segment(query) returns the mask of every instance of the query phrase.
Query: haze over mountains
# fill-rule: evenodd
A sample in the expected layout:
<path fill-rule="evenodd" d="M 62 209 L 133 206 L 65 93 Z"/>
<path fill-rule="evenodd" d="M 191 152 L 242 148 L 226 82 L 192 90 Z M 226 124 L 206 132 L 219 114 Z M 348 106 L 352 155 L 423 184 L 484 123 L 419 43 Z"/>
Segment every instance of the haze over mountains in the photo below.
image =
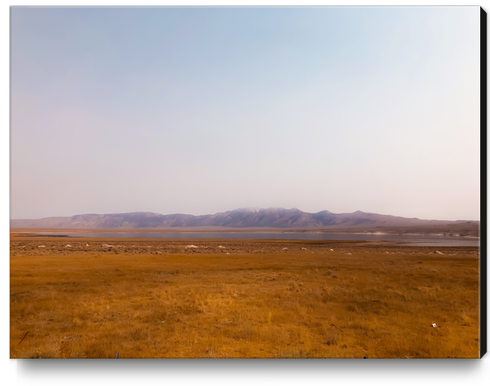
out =
<path fill-rule="evenodd" d="M 214 214 L 197 216 L 186 214 L 174 214 L 166 215 L 148 212 L 142 212 L 107 214 L 84 214 L 67 217 L 52 217 L 40 219 L 24 220 L 10 220 L 11 228 L 54 228 L 77 229 L 158 229 L 204 227 L 247 228 L 257 228 L 261 227 L 286 229 L 290 228 L 311 230 L 318 229 L 340 229 L 344 228 L 367 229 L 391 227 L 427 228 L 442 227 L 457 227 L 461 230 L 460 235 L 475 235 L 478 231 L 480 221 L 464 221 L 421 220 L 416 218 L 408 218 L 357 211 L 352 213 L 335 214 L 326 210 L 315 213 L 309 213 L 296 209 L 270 208 L 266 209 L 250 208 L 243 208 Z"/>

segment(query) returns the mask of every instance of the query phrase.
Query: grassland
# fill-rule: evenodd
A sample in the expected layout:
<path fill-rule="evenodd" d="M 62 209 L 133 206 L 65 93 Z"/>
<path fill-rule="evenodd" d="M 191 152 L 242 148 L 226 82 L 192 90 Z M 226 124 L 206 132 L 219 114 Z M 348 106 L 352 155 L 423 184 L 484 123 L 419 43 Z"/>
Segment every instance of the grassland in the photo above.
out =
<path fill-rule="evenodd" d="M 117 352 L 121 358 L 465 358 L 479 358 L 479 253 L 477 248 L 444 248 L 414 247 L 403 247 L 389 244 L 321 241 L 102 239 L 12 236 L 11 240 L 10 281 L 10 358 L 114 358 Z M 185 248 L 192 244 L 199 248 Z"/>

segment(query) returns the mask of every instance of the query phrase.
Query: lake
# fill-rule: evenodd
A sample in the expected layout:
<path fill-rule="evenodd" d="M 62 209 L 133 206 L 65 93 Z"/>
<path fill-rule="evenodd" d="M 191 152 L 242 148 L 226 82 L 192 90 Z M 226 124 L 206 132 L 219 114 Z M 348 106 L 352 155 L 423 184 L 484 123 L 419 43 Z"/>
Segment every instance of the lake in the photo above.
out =
<path fill-rule="evenodd" d="M 471 237 L 457 237 L 433 235 L 404 235 L 341 233 L 291 232 L 281 233 L 253 232 L 163 232 L 159 233 L 121 232 L 85 232 L 81 233 L 77 232 L 36 232 L 37 235 L 50 236 L 84 237 L 107 238 L 160 238 L 183 239 L 274 239 L 297 240 L 345 240 L 385 241 L 403 243 L 400 245 L 429 246 L 444 246 L 479 247 L 480 243 L 480 239 Z"/>

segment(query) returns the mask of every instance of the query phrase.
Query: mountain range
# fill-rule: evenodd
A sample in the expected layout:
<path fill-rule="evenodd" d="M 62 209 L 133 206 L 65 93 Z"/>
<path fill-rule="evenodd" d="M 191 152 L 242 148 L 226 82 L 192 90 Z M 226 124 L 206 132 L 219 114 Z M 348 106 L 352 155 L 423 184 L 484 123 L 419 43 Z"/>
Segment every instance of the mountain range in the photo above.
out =
<path fill-rule="evenodd" d="M 266 209 L 250 208 L 245 208 L 213 214 L 196 216 L 187 214 L 172 214 L 166 215 L 148 212 L 142 212 L 107 214 L 82 214 L 69 217 L 52 217 L 28 220 L 10 220 L 10 228 L 53 228 L 76 229 L 157 229 L 180 228 L 207 227 L 246 228 L 259 227 L 309 230 L 318 229 L 371 229 L 393 227 L 408 227 L 413 229 L 418 228 L 450 227 L 467 228 L 462 235 L 473 234 L 478 231 L 480 221 L 472 221 L 460 220 L 456 221 L 428 220 L 370 213 L 360 211 L 336 214 L 326 210 L 315 213 L 307 213 L 298 209 L 270 208 Z"/>

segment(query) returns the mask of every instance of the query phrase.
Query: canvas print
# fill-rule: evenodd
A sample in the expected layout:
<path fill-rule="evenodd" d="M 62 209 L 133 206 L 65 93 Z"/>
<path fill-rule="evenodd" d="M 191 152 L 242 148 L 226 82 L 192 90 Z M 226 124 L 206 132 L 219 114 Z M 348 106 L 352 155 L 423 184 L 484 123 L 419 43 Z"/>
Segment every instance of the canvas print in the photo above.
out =
<path fill-rule="evenodd" d="M 480 294 L 482 285 L 481 214 L 481 53 L 481 7 L 12 7 L 10 15 L 10 173 L 10 358 L 369 358 L 479 358 L 483 355 Z"/>

